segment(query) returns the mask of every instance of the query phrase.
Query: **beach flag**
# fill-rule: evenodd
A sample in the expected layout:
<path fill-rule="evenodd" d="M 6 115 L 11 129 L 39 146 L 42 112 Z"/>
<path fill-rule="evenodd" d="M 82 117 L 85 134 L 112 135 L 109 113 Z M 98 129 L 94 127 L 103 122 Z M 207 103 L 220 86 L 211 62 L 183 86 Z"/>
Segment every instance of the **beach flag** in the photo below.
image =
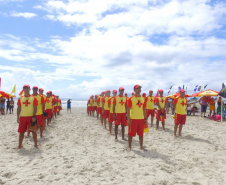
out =
<path fill-rule="evenodd" d="M 206 88 L 208 84 L 204 86 L 204 90 Z"/>
<path fill-rule="evenodd" d="M 201 90 L 201 86 L 199 86 L 198 89 L 199 92 Z"/>
<path fill-rule="evenodd" d="M 178 89 L 178 93 L 181 89 L 181 88 L 179 85 Z"/>
<path fill-rule="evenodd" d="M 24 92 L 23 90 L 18 94 L 21 96 L 23 96 Z"/>
<path fill-rule="evenodd" d="M 159 88 L 155 96 L 155 99 L 159 97 Z"/>
<path fill-rule="evenodd" d="M 183 88 L 184 90 L 184 86 L 183 84 Z"/>
<path fill-rule="evenodd" d="M 14 94 L 16 91 L 16 86 L 15 84 L 11 93 L 11 96 L 13 92 Z"/>
<path fill-rule="evenodd" d="M 150 132 L 149 131 L 148 124 L 144 124 L 143 134 L 144 133 Z"/>
<path fill-rule="evenodd" d="M 196 85 L 194 91 L 196 92 L 198 85 Z"/>
<path fill-rule="evenodd" d="M 169 88 L 168 94 L 168 96 L 170 92 L 173 86 L 173 85 Z"/>
<path fill-rule="evenodd" d="M 224 98 L 226 98 L 226 88 L 224 83 L 222 83 L 222 88 L 218 95 Z"/>

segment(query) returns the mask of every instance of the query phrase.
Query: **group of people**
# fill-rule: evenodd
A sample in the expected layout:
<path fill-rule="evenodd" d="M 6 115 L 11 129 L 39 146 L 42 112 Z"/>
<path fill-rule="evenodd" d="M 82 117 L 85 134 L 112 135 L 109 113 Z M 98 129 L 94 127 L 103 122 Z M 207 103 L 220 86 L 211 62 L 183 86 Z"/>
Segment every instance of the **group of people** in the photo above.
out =
<path fill-rule="evenodd" d="M 136 133 L 139 137 L 140 145 L 140 150 L 145 150 L 143 146 L 143 138 L 144 128 L 148 128 L 148 118 L 151 117 L 150 121 L 150 125 L 152 128 L 155 115 L 156 117 L 156 130 L 160 129 L 159 128 L 159 122 L 161 122 L 163 130 L 165 130 L 166 108 L 167 98 L 163 96 L 163 90 L 159 90 L 159 96 L 153 96 L 153 92 L 151 89 L 148 96 L 145 94 L 141 95 L 141 85 L 134 85 L 134 92 L 131 97 L 127 97 L 127 93 L 124 93 L 125 88 L 120 87 L 118 91 L 113 89 L 112 93 L 112 97 L 110 90 L 104 91 L 99 95 L 91 96 L 87 103 L 87 114 L 94 117 L 96 111 L 96 118 L 101 120 L 100 121 L 106 130 L 106 124 L 108 119 L 109 130 L 109 134 L 112 134 L 112 127 L 113 121 L 115 126 L 115 141 L 118 141 L 118 127 L 121 125 L 122 140 L 126 140 L 125 135 L 125 127 L 129 126 L 128 127 L 128 151 L 130 151 L 132 146 L 132 138 L 136 136 Z M 186 121 L 186 110 L 187 100 L 185 97 L 185 90 L 181 89 L 180 92 L 180 96 L 173 100 L 173 107 L 175 114 L 174 137 L 181 136 L 182 128 Z M 178 136 L 177 134 L 178 126 L 179 127 Z M 156 105 L 157 111 L 155 108 Z"/>
<path fill-rule="evenodd" d="M 7 99 L 0 94 L 0 114 L 4 115 L 9 113 L 9 114 L 13 113 L 14 106 L 14 102 L 13 97 L 9 98 L 7 98 Z"/>
<path fill-rule="evenodd" d="M 52 119 L 56 118 L 59 114 L 62 109 L 61 100 L 58 96 L 53 94 L 52 91 L 48 91 L 45 96 L 43 89 L 36 86 L 32 87 L 33 94 L 30 93 L 31 89 L 29 85 L 25 85 L 23 86 L 24 96 L 20 96 L 17 103 L 18 106 L 17 111 L 17 121 L 19 124 L 18 128 L 19 136 L 19 144 L 17 148 L 19 150 L 22 146 L 23 141 L 25 133 L 27 132 L 29 137 L 30 132 L 32 132 L 34 142 L 34 146 L 37 148 L 38 147 L 37 140 L 37 132 L 40 128 L 40 137 L 43 137 L 43 132 L 46 128 L 46 124 L 49 125 Z"/>

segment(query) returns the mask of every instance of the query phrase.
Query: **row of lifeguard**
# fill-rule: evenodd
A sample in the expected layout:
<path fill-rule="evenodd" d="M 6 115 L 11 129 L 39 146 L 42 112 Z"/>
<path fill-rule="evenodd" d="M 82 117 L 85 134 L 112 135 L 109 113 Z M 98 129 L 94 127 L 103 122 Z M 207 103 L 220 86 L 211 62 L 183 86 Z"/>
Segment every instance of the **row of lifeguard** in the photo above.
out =
<path fill-rule="evenodd" d="M 143 150 L 143 135 L 144 129 L 148 127 L 147 121 L 150 115 L 151 117 L 151 128 L 153 125 L 153 120 L 156 113 L 156 130 L 160 129 L 159 128 L 159 121 L 163 122 L 162 123 L 162 127 L 165 131 L 166 107 L 167 98 L 163 96 L 163 90 L 159 90 L 159 96 L 154 97 L 152 89 L 149 91 L 149 95 L 146 97 L 141 96 L 141 85 L 135 85 L 134 88 L 135 93 L 128 99 L 126 92 L 124 95 L 124 88 L 122 87 L 119 88 L 119 95 L 117 95 L 117 90 L 112 91 L 113 97 L 110 96 L 110 90 L 101 93 L 99 97 L 97 96 L 91 96 L 87 103 L 87 115 L 94 116 L 96 110 L 98 120 L 100 116 L 100 121 L 106 130 L 106 121 L 108 118 L 109 127 L 109 131 L 112 135 L 112 124 L 114 121 L 115 127 L 115 141 L 117 141 L 118 130 L 118 126 L 121 125 L 122 139 L 125 140 L 124 133 L 125 135 L 125 128 L 128 124 L 128 136 L 129 150 L 131 150 L 132 137 L 139 135 L 140 143 L 140 149 Z M 174 134 L 176 138 L 176 134 L 178 126 L 180 125 L 179 130 L 179 136 L 181 135 L 182 127 L 185 123 L 186 119 L 186 110 L 187 100 L 184 96 L 186 91 L 182 90 L 180 92 L 181 96 L 175 99 L 173 103 L 175 111 L 175 121 Z M 157 109 L 155 112 L 155 106 L 156 105 Z"/>
<path fill-rule="evenodd" d="M 46 126 L 46 121 L 47 119 L 47 124 L 48 126 L 51 121 L 51 120 L 57 117 L 62 109 L 61 100 L 58 96 L 53 94 L 52 91 L 48 91 L 45 96 L 44 94 L 44 90 L 35 86 L 32 88 L 33 94 L 29 94 L 31 90 L 29 85 L 24 85 L 23 87 L 23 91 L 24 95 L 19 97 L 17 104 L 18 105 L 17 112 L 17 121 L 19 124 L 18 130 L 19 134 L 19 142 L 18 149 L 22 147 L 22 144 L 24 137 L 25 132 L 28 132 L 28 137 L 30 132 L 32 132 L 33 138 L 35 145 L 35 147 L 38 147 L 37 140 L 37 132 L 40 128 L 40 137 L 43 137 L 43 131 L 45 130 Z"/>

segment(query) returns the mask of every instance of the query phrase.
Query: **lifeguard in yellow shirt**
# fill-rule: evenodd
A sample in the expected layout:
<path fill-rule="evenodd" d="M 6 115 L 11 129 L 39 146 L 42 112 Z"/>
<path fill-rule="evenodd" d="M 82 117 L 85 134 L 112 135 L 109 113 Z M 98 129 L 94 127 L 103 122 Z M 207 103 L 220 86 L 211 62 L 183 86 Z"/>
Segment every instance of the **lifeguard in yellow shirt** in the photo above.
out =
<path fill-rule="evenodd" d="M 108 120 L 109 124 L 109 130 L 111 136 L 112 133 L 112 124 L 114 120 L 115 122 L 115 118 L 113 114 L 113 104 L 114 98 L 115 98 L 117 94 L 117 90 L 114 90 L 112 91 L 113 97 L 110 97 L 108 101 L 108 105 L 110 109 L 110 112 Z"/>
<path fill-rule="evenodd" d="M 126 96 L 123 96 L 124 90 L 126 90 L 122 87 L 120 87 L 119 90 L 119 95 L 114 98 L 114 100 L 113 105 L 114 103 L 113 109 L 113 113 L 116 121 L 115 122 L 115 141 L 118 141 L 117 134 L 118 136 L 118 126 L 121 125 L 122 140 L 126 140 L 124 136 L 125 130 L 125 126 L 127 126 L 127 122 L 126 113 L 127 108 L 126 103 L 127 105 L 127 100 Z"/>
<path fill-rule="evenodd" d="M 185 91 L 186 90 L 182 89 L 180 91 L 180 97 L 174 99 L 173 104 L 173 106 L 175 110 L 175 119 L 174 132 L 174 136 L 177 137 L 177 131 L 179 125 L 179 129 L 178 136 L 181 136 L 182 128 L 184 124 L 185 126 L 186 118 L 186 111 L 187 99 L 185 97 Z"/>
<path fill-rule="evenodd" d="M 149 96 L 147 96 L 145 100 L 146 102 L 147 119 L 148 121 L 148 118 L 151 114 L 151 127 L 153 127 L 153 122 L 155 114 L 155 108 L 154 110 L 155 101 L 155 97 L 153 96 L 153 92 L 151 89 L 149 92 Z"/>
<path fill-rule="evenodd" d="M 108 105 L 108 101 L 110 97 L 110 90 L 107 90 L 105 93 L 106 96 L 102 98 L 102 113 L 104 125 L 104 126 L 106 130 L 106 121 L 109 117 L 110 111 L 110 109 Z"/>

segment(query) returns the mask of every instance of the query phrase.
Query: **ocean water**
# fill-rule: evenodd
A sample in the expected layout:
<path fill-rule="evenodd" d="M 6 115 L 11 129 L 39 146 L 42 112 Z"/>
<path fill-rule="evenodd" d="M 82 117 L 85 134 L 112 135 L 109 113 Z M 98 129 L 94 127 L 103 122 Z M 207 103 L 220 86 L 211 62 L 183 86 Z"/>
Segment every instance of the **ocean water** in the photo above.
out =
<path fill-rule="evenodd" d="M 71 107 L 87 107 L 87 101 L 73 101 L 72 99 L 71 103 Z M 62 100 L 62 107 L 67 107 L 67 101 L 66 100 Z"/>

